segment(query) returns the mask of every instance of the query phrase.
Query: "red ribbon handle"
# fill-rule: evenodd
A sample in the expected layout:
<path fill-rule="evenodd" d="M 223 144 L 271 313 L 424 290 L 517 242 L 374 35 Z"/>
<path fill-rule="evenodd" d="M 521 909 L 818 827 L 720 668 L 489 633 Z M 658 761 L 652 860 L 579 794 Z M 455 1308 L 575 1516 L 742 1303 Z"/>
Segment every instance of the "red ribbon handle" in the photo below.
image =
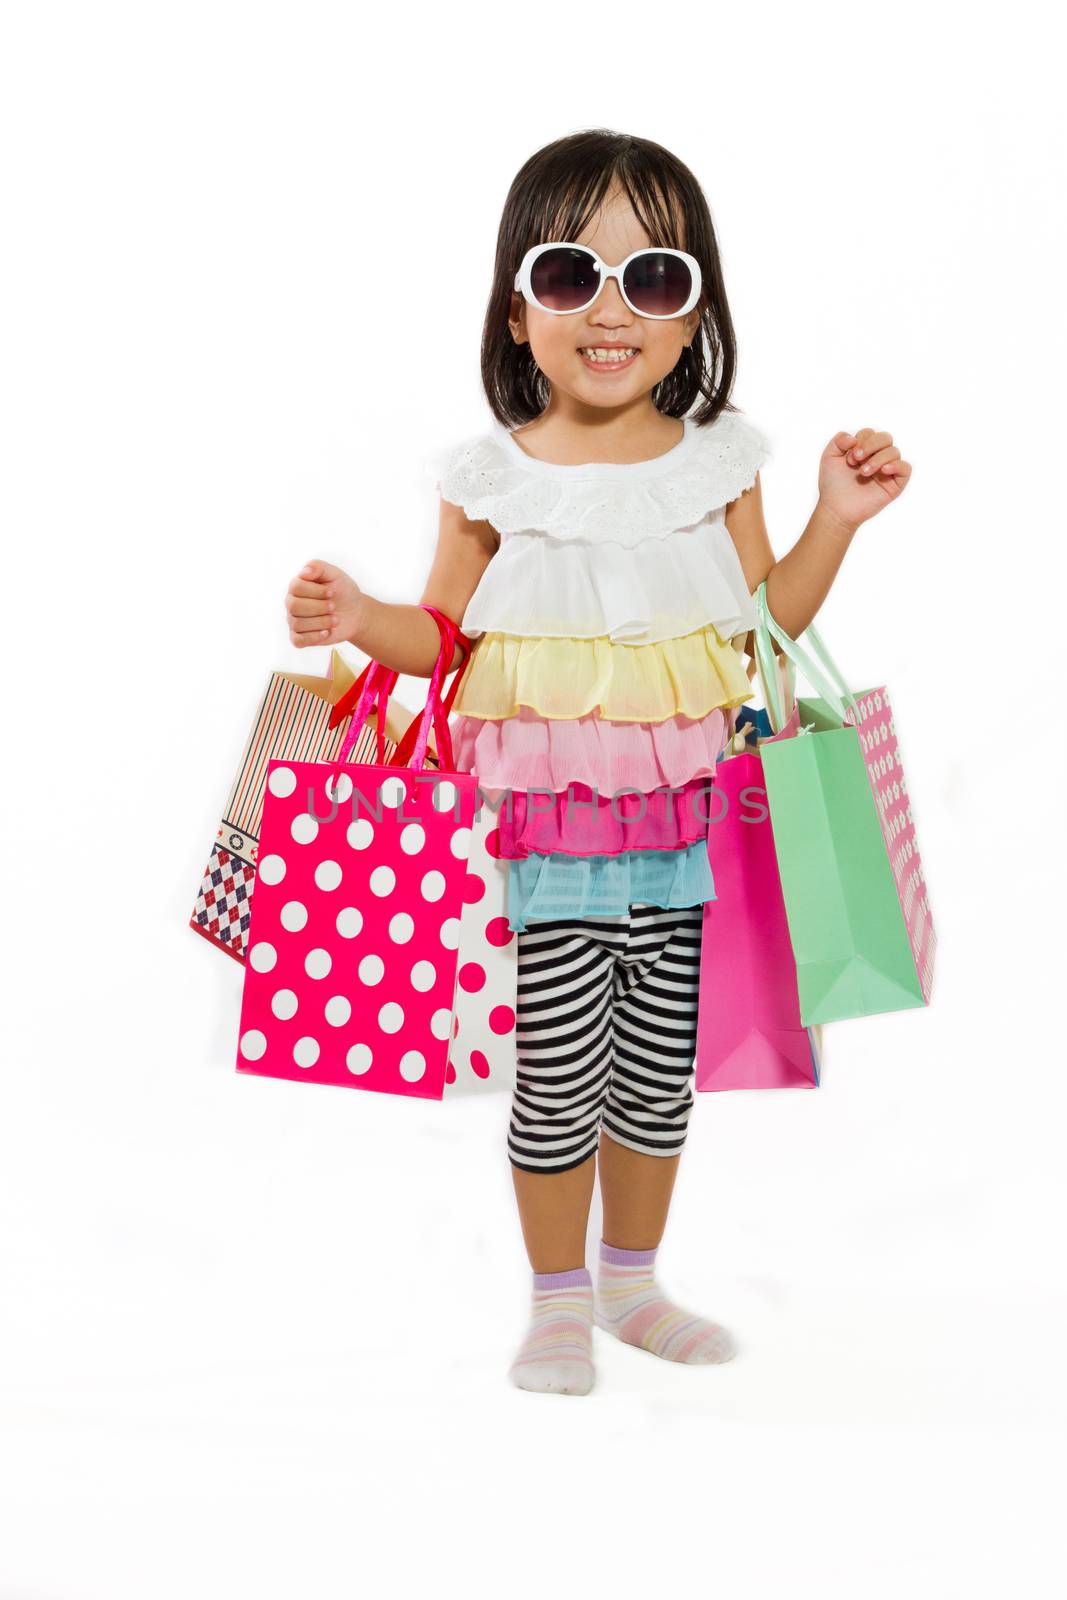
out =
<path fill-rule="evenodd" d="M 451 619 L 434 607 L 422 605 L 436 620 L 441 635 L 442 647 L 432 675 L 426 705 L 421 719 L 414 718 L 396 750 L 394 764 L 401 767 L 410 764 L 414 770 L 422 770 L 428 743 L 429 725 L 433 721 L 439 765 L 447 771 L 454 770 L 454 756 L 447 719 L 460 683 L 470 659 L 471 641 Z M 466 658 L 455 674 L 443 704 L 440 695 L 440 687 L 457 641 L 461 643 Z"/>
<path fill-rule="evenodd" d="M 453 769 L 454 758 L 447 718 L 471 654 L 471 641 L 451 619 L 432 606 L 422 605 L 436 620 L 441 637 L 441 648 L 432 674 L 422 715 L 414 717 L 397 747 L 391 766 L 403 767 L 410 761 L 414 770 L 421 770 L 424 764 L 431 721 L 434 727 L 439 763 L 449 770 Z M 350 688 L 334 705 L 328 727 L 336 727 L 352 710 L 352 723 L 335 760 L 338 767 L 347 760 L 363 725 L 377 701 L 377 763 L 384 766 L 384 748 L 386 708 L 399 674 L 372 660 L 366 665 Z M 466 659 L 455 674 L 443 704 L 440 695 L 440 687 L 457 643 L 464 649 Z"/>
<path fill-rule="evenodd" d="M 360 700 L 373 669 L 377 669 L 375 680 L 378 686 L 378 709 L 376 730 L 377 764 L 384 764 L 385 757 L 384 753 L 387 704 L 398 677 L 396 672 L 390 674 L 376 662 L 369 661 L 346 693 L 334 704 L 328 724 L 329 728 L 336 727 Z M 373 703 L 373 698 L 358 728 L 370 713 Z"/>

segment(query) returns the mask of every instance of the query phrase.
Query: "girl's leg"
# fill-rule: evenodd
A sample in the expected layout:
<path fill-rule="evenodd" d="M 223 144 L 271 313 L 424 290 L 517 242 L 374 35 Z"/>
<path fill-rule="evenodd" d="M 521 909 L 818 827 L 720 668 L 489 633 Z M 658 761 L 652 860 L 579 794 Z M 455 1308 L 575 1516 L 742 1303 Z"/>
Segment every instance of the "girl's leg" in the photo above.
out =
<path fill-rule="evenodd" d="M 570 1170 L 551 1173 L 526 1171 L 512 1164 L 513 1180 L 528 1258 L 533 1271 L 540 1274 L 564 1272 L 585 1266 L 587 1227 L 596 1166 L 595 1153 Z"/>
<path fill-rule="evenodd" d="M 604 1217 L 595 1300 L 596 1325 L 665 1359 L 688 1363 L 723 1362 L 736 1352 L 727 1329 L 674 1305 L 660 1290 L 654 1276 L 655 1254 L 663 1234 L 692 1106 L 702 915 L 702 906 L 673 911 L 647 906 L 631 907 L 631 937 L 615 977 L 615 1052 L 600 1142 L 600 1179 Z"/>
<path fill-rule="evenodd" d="M 663 1237 L 680 1157 L 653 1156 L 630 1149 L 602 1130 L 599 1146 L 599 1170 L 603 1209 L 602 1238 L 613 1246 L 642 1251 L 657 1247 Z"/>
<path fill-rule="evenodd" d="M 592 1388 L 592 1280 L 585 1264 L 588 1216 L 596 1164 L 596 1144 L 611 1066 L 611 984 L 616 949 L 626 947 L 626 919 L 593 928 L 583 919 L 538 923 L 518 934 L 517 1070 L 508 1137 L 508 1150 L 525 1243 L 534 1275 L 530 1326 L 509 1374 L 519 1388 L 580 1395 Z"/>

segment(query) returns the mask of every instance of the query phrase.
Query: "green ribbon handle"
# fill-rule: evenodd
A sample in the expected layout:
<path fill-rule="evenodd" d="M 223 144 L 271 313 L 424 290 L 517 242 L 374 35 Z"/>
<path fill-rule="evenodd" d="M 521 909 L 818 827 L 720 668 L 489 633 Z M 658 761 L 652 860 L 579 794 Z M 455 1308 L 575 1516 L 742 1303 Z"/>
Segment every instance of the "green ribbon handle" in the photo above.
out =
<path fill-rule="evenodd" d="M 756 611 L 755 646 L 757 663 L 772 725 L 776 734 L 784 726 L 785 716 L 780 701 L 771 639 L 775 640 L 785 654 L 818 692 L 844 727 L 846 721 L 846 707 L 852 710 L 857 724 L 860 719 L 859 706 L 814 625 L 810 624 L 804 633 L 821 667 L 797 641 L 790 638 L 779 626 L 770 613 L 766 598 L 766 580 L 759 585 L 755 595 Z"/>
<path fill-rule="evenodd" d="M 780 701 L 778 675 L 774 652 L 771 647 L 770 634 L 761 614 L 761 602 L 764 586 L 760 585 L 756 599 L 757 623 L 754 635 L 756 662 L 772 728 L 775 734 L 780 733 L 786 719 L 786 714 Z M 763 612 L 767 608 L 764 601 Z"/>

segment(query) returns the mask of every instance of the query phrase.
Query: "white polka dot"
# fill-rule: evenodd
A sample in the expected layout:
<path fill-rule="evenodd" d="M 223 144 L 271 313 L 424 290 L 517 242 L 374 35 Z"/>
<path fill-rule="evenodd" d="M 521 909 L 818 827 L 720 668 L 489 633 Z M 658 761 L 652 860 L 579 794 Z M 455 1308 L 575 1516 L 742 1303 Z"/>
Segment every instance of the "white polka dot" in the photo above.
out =
<path fill-rule="evenodd" d="M 406 797 L 406 786 L 403 779 L 397 776 L 388 778 L 381 783 L 379 790 L 380 804 L 386 809 L 394 810 L 403 803 Z"/>
<path fill-rule="evenodd" d="M 426 1059 L 417 1049 L 404 1053 L 399 1063 L 399 1070 L 402 1077 L 409 1082 L 415 1082 L 422 1078 L 426 1069 Z"/>
<path fill-rule="evenodd" d="M 352 778 L 346 773 L 342 773 L 337 776 L 336 781 L 332 778 L 327 780 L 325 787 L 326 795 L 331 804 L 335 801 L 339 804 L 343 804 L 351 795 L 353 788 Z"/>
<path fill-rule="evenodd" d="M 350 1018 L 352 1009 L 350 1001 L 344 996 L 336 995 L 327 1002 L 324 1012 L 327 1022 L 336 1027 L 343 1026 Z"/>
<path fill-rule="evenodd" d="M 427 900 L 432 902 L 440 899 L 444 893 L 446 885 L 446 881 L 442 873 L 436 870 L 426 873 L 421 881 L 420 887 L 423 897 Z"/>
<path fill-rule="evenodd" d="M 403 828 L 400 835 L 400 847 L 407 855 L 414 855 L 423 849 L 426 841 L 425 829 L 419 823 L 410 823 Z"/>
<path fill-rule="evenodd" d="M 332 966 L 332 961 L 328 952 L 322 948 L 314 948 L 308 952 L 304 964 L 307 975 L 314 979 L 320 979 L 328 975 Z"/>
<path fill-rule="evenodd" d="M 410 979 L 413 987 L 420 992 L 427 992 L 435 985 L 437 975 L 434 964 L 427 960 L 421 960 L 415 964 L 411 971 Z"/>
<path fill-rule="evenodd" d="M 338 915 L 336 919 L 336 928 L 339 935 L 343 938 L 350 939 L 358 935 L 363 926 L 363 915 L 356 907 L 345 907 Z"/>
<path fill-rule="evenodd" d="M 440 939 L 444 948 L 454 950 L 458 948 L 460 933 L 460 919 L 453 917 L 443 919 L 440 929 Z"/>
<path fill-rule="evenodd" d="M 276 854 L 268 854 L 258 863 L 257 876 L 259 881 L 271 885 L 279 883 L 284 877 L 286 870 L 286 864 L 283 858 Z"/>
<path fill-rule="evenodd" d="M 391 939 L 396 943 L 400 944 L 408 942 L 413 936 L 415 926 L 413 918 L 406 911 L 395 915 L 391 918 L 388 931 Z"/>
<path fill-rule="evenodd" d="M 381 958 L 377 955 L 369 954 L 362 959 L 357 970 L 360 981 L 365 985 L 372 986 L 380 982 L 384 975 L 385 967 Z"/>
<path fill-rule="evenodd" d="M 384 897 L 392 892 L 396 883 L 396 876 L 393 870 L 385 865 L 381 865 L 372 872 L 369 879 L 369 887 L 374 894 L 380 897 Z"/>
<path fill-rule="evenodd" d="M 404 1024 L 404 1013 L 402 1008 L 397 1002 L 387 1002 L 380 1010 L 378 1014 L 378 1023 L 383 1032 L 392 1033 L 397 1033 Z"/>
<path fill-rule="evenodd" d="M 308 812 L 301 812 L 293 820 L 290 831 L 294 840 L 300 844 L 308 844 L 316 838 L 318 831 L 318 823 Z"/>
<path fill-rule="evenodd" d="M 431 1032 L 438 1039 L 446 1039 L 449 1035 L 452 1018 L 452 1012 L 444 1007 L 434 1012 L 431 1018 L 430 1025 Z"/>
<path fill-rule="evenodd" d="M 369 818 L 359 818 L 351 823 L 346 832 L 347 843 L 354 849 L 361 850 L 365 849 L 372 843 L 374 836 L 374 828 Z"/>
<path fill-rule="evenodd" d="M 315 1064 L 320 1054 L 320 1046 L 313 1036 L 303 1036 L 295 1042 L 293 1049 L 293 1059 L 296 1065 L 302 1068 L 309 1068 Z"/>
<path fill-rule="evenodd" d="M 328 892 L 337 888 L 342 880 L 342 869 L 336 861 L 327 859 L 319 863 L 315 870 L 314 876 L 317 886 L 323 891 Z"/>
<path fill-rule="evenodd" d="M 272 770 L 268 778 L 267 786 L 271 793 L 279 798 L 285 798 L 291 795 L 295 790 L 297 781 L 295 773 L 287 767 L 280 767 Z"/>
<path fill-rule="evenodd" d="M 454 807 L 457 793 L 455 785 L 450 780 L 443 780 L 433 786 L 433 803 L 436 810 L 442 813 L 450 810 Z"/>
<path fill-rule="evenodd" d="M 281 911 L 280 916 L 281 924 L 286 931 L 293 932 L 300 932 L 308 921 L 308 912 L 303 903 L 297 900 L 286 902 Z"/>
<path fill-rule="evenodd" d="M 450 841 L 450 848 L 453 855 L 458 859 L 468 859 L 471 845 L 472 829 L 468 827 L 460 827 L 455 832 Z"/>
<path fill-rule="evenodd" d="M 282 1020 L 287 1020 L 294 1016 L 298 1007 L 297 995 L 291 989 L 283 988 L 275 993 L 271 1001 L 271 1008 L 275 1016 Z"/>
<path fill-rule="evenodd" d="M 266 941 L 261 941 L 253 945 L 249 953 L 249 962 L 254 971 L 266 973 L 270 971 L 277 962 L 277 952 L 274 946 Z"/>
<path fill-rule="evenodd" d="M 346 1064 L 349 1071 L 355 1075 L 362 1075 L 368 1071 L 373 1061 L 373 1056 L 369 1047 L 364 1043 L 357 1043 L 350 1048 L 346 1056 Z"/>
<path fill-rule="evenodd" d="M 240 1041 L 240 1049 L 243 1056 L 250 1061 L 259 1060 L 265 1052 L 267 1043 L 266 1038 L 262 1031 L 253 1029 L 245 1032 Z"/>

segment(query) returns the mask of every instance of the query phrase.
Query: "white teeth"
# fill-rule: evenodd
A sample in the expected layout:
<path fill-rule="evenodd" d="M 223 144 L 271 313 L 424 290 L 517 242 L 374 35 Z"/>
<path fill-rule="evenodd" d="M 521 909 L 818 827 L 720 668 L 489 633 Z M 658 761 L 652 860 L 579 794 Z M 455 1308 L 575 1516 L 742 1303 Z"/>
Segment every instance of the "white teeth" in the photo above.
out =
<path fill-rule="evenodd" d="M 604 347 L 587 347 L 581 351 L 588 359 L 609 363 L 627 359 L 637 352 L 635 348 Z"/>

